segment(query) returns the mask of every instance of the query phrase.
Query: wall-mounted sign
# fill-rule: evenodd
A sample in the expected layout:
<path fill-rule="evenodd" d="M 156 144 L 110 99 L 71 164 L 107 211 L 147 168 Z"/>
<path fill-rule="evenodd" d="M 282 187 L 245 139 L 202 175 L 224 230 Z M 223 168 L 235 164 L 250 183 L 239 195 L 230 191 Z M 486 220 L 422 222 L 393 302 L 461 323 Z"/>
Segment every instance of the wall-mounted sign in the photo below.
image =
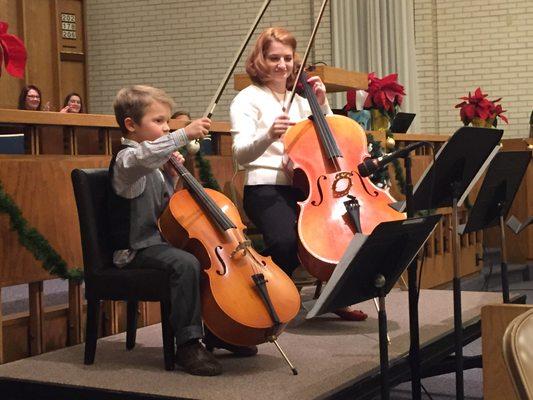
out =
<path fill-rule="evenodd" d="M 76 28 L 76 15 L 67 13 L 61 13 L 61 30 L 63 39 L 68 39 L 75 40 L 77 39 Z"/>

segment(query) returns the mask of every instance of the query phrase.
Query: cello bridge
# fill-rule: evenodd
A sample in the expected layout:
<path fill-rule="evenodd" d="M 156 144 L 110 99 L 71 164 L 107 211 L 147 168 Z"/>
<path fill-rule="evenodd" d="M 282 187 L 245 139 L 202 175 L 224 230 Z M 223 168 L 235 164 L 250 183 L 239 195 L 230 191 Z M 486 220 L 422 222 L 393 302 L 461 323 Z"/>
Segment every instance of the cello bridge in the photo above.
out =
<path fill-rule="evenodd" d="M 233 251 L 231 252 L 230 257 L 231 258 L 233 258 L 239 251 L 243 251 L 243 256 L 244 254 L 245 256 L 247 247 L 251 246 L 251 240 L 246 240 L 244 241 L 239 243 Z"/>

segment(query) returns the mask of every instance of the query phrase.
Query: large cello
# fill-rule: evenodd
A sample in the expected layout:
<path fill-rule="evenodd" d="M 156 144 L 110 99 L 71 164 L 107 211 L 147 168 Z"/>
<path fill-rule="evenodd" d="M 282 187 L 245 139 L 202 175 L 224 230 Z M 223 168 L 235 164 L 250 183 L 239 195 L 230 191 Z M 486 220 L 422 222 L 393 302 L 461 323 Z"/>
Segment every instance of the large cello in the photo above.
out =
<path fill-rule="evenodd" d="M 310 104 L 312 115 L 309 120 L 303 121 L 289 128 L 284 138 L 285 151 L 294 165 L 294 185 L 307 194 L 307 198 L 299 203 L 300 211 L 297 225 L 299 240 L 299 258 L 307 270 L 314 276 L 323 281 L 328 279 L 356 233 L 369 234 L 380 222 L 404 219 L 405 215 L 393 209 L 388 205 L 395 201 L 388 192 L 375 186 L 369 179 L 361 177 L 357 170 L 357 166 L 369 157 L 366 135 L 361 126 L 351 119 L 343 116 L 324 116 L 315 94 L 307 81 L 307 76 L 303 68 L 306 59 L 327 0 L 325 0 L 307 48 L 289 104 L 286 108 L 290 108 L 297 82 L 303 86 L 304 95 Z"/>

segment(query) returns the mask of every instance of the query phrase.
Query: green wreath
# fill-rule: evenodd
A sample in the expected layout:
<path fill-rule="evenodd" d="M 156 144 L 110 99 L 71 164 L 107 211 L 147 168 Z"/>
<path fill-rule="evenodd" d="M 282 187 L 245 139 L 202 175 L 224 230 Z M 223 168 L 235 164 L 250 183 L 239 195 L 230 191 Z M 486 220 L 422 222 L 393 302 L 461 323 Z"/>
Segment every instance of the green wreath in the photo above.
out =
<path fill-rule="evenodd" d="M 36 260 L 42 261 L 42 266 L 47 272 L 60 278 L 79 282 L 83 281 L 83 271 L 79 269 L 69 269 L 66 263 L 59 254 L 55 251 L 47 240 L 34 228 L 30 226 L 23 216 L 21 211 L 10 196 L 6 193 L 0 181 L 0 212 L 8 215 L 10 219 L 10 229 L 17 232 L 19 243 L 31 252 Z"/>

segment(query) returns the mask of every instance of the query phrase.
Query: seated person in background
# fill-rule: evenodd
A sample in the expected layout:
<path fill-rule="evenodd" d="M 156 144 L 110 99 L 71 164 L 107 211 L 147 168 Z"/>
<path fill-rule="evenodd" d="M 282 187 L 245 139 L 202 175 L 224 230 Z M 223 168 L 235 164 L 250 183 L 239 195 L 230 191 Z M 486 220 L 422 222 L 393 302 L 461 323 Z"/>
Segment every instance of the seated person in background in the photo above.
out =
<path fill-rule="evenodd" d="M 63 104 L 63 108 L 58 112 L 65 113 L 84 113 L 83 104 L 81 97 L 78 93 L 72 92 L 66 96 Z"/>
<path fill-rule="evenodd" d="M 176 112 L 172 114 L 171 119 L 177 120 L 180 121 L 185 121 L 187 122 L 192 120 L 191 117 L 190 113 L 185 111 L 176 111 Z"/>
<path fill-rule="evenodd" d="M 21 91 L 19 96 L 18 107 L 19 110 L 42 111 L 49 111 L 50 107 L 49 102 L 42 106 L 42 97 L 40 89 L 34 85 L 28 85 L 23 87 Z"/>
<path fill-rule="evenodd" d="M 168 162 L 174 156 L 178 162 L 183 162 L 183 158 L 177 150 L 193 139 L 202 138 L 208 133 L 211 122 L 208 118 L 197 119 L 185 127 L 170 133 L 169 123 L 173 101 L 163 90 L 138 85 L 121 89 L 118 93 L 114 103 L 115 117 L 124 135 L 121 148 L 111 161 L 109 169 L 112 191 L 109 202 L 110 236 L 114 251 L 113 262 L 117 267 L 130 268 L 153 268 L 169 271 L 171 298 L 171 309 L 170 322 L 174 332 L 177 346 L 176 361 L 187 372 L 194 375 L 211 376 L 221 374 L 221 365 L 199 341 L 203 336 L 201 312 L 200 281 L 202 266 L 192 254 L 172 246 L 164 240 L 158 229 L 157 219 L 165 209 L 174 190 L 178 174 Z M 220 339 L 212 338 L 209 347 L 222 347 Z M 251 350 L 247 347 L 233 346 L 232 351 Z M 254 355 L 257 351 L 256 347 L 251 353 L 238 355 Z"/>

